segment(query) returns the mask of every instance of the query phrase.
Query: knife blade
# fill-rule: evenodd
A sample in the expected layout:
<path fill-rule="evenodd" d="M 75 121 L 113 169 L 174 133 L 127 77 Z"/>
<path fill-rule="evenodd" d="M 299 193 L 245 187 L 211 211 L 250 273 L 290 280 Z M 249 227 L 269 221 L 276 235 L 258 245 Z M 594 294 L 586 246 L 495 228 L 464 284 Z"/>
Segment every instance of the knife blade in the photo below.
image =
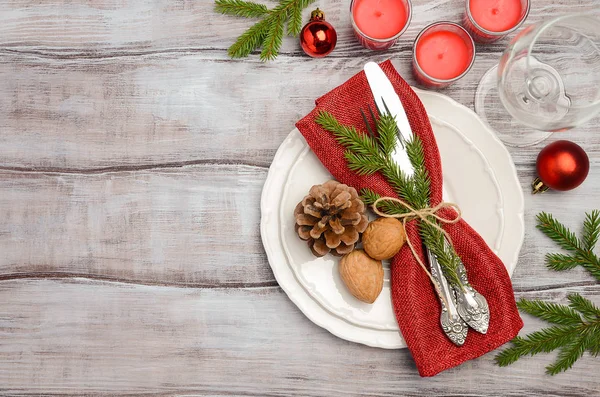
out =
<path fill-rule="evenodd" d="M 408 156 L 401 143 L 410 140 L 413 135 L 412 130 L 402 103 L 393 86 L 379 65 L 373 62 L 370 62 L 364 65 L 364 70 L 378 109 L 381 112 L 389 111 L 390 114 L 395 117 L 398 129 L 398 138 L 399 143 L 392 154 L 392 158 L 405 173 L 409 177 L 414 176 L 414 168 Z"/>

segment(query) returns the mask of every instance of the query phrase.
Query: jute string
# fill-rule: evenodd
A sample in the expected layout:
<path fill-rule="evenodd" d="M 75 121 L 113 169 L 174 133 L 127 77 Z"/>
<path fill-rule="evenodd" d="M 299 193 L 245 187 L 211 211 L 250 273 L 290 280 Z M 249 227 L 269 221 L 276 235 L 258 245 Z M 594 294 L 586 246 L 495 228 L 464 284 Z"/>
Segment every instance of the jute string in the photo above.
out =
<path fill-rule="evenodd" d="M 372 204 L 373 210 L 377 215 L 382 217 L 399 219 L 402 223 L 403 227 L 405 231 L 406 241 L 410 249 L 412 254 L 420 266 L 430 279 L 439 296 L 444 302 L 447 308 L 448 304 L 441 291 L 439 283 L 433 277 L 417 253 L 406 230 L 406 223 L 412 220 L 418 219 L 430 225 L 441 232 L 445 236 L 449 243 L 453 246 L 451 237 L 444 229 L 435 222 L 431 221 L 428 217 L 432 217 L 442 224 L 457 224 L 462 218 L 462 213 L 457 204 L 449 202 L 442 202 L 434 207 L 419 209 L 419 211 L 403 201 L 393 197 L 381 197 Z M 403 214 L 387 214 L 379 210 L 377 206 L 383 201 L 394 202 L 403 206 L 409 211 Z M 442 217 L 437 214 L 442 208 L 453 208 L 457 213 L 456 218 L 450 219 Z"/>

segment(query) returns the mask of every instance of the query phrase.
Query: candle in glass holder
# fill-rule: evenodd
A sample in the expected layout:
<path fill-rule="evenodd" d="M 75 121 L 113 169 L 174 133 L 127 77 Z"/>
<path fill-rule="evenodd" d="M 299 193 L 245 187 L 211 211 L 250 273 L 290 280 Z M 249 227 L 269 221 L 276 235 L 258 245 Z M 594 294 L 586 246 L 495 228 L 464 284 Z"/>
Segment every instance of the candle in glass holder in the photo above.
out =
<path fill-rule="evenodd" d="M 490 43 L 502 38 L 519 27 L 526 18 L 529 12 L 530 4 L 529 0 L 467 0 L 464 24 L 475 40 L 482 43 Z"/>
<path fill-rule="evenodd" d="M 437 22 L 425 28 L 416 38 L 413 49 L 413 70 L 416 77 L 423 85 L 433 88 L 442 88 L 461 78 L 470 70 L 475 58 L 475 46 L 473 40 L 465 29 L 453 22 Z"/>
<path fill-rule="evenodd" d="M 411 18 L 411 5 L 410 0 L 352 0 L 350 6 L 351 19 L 355 34 L 361 44 L 368 49 L 379 50 L 387 49 L 394 45 L 398 39 L 408 26 Z"/>

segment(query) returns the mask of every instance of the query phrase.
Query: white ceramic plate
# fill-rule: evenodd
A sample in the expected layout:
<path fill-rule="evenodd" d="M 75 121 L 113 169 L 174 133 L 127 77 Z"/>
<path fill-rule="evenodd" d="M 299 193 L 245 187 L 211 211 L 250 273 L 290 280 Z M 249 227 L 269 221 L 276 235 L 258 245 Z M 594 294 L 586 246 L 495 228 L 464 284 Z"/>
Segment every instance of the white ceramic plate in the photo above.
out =
<path fill-rule="evenodd" d="M 276 278 L 289 297 L 312 321 L 344 339 L 382 348 L 398 348 L 405 347 L 392 310 L 389 287 L 389 270 L 386 268 L 386 281 L 381 295 L 373 305 L 362 303 L 349 294 L 340 279 L 337 269 L 337 259 L 330 256 L 314 258 L 305 244 L 295 235 L 293 212 L 294 207 L 304 196 L 311 186 L 332 178 L 311 151 L 299 132 L 295 129 L 279 148 L 269 172 L 263 191 L 261 206 L 262 215 L 261 228 L 263 243 Z M 441 94 L 416 90 L 430 116 L 441 154 L 444 171 L 444 183 L 449 196 L 444 199 L 458 203 L 466 220 L 477 230 L 504 262 L 511 275 L 516 265 L 524 234 L 523 209 L 523 195 L 510 156 L 502 144 L 472 111 Z"/>

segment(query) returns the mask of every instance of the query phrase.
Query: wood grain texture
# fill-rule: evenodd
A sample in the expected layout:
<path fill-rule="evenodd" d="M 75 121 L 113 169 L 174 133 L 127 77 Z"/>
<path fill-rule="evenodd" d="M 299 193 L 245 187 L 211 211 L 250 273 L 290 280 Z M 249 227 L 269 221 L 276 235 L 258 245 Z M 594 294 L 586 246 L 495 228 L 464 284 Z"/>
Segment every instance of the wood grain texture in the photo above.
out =
<path fill-rule="evenodd" d="M 431 395 L 462 396 L 480 393 L 502 396 L 556 396 L 595 395 L 600 389 L 600 380 L 592 375 L 597 369 L 597 359 L 584 356 L 568 374 L 549 378 L 543 376 L 544 366 L 551 362 L 552 354 L 523 360 L 503 370 L 496 367 L 490 354 L 429 379 L 419 379 L 408 350 L 394 351 L 371 348 L 341 340 L 313 324 L 300 313 L 280 289 L 276 287 L 232 290 L 214 289 L 208 290 L 137 286 L 76 280 L 18 280 L 0 282 L 0 323 L 2 334 L 0 349 L 0 386 L 7 393 L 38 392 L 81 394 L 103 392 L 111 393 L 190 392 L 201 395 L 274 396 L 426 396 Z M 558 302 L 564 300 L 565 290 L 526 294 Z M 600 303 L 600 286 L 573 289 Z M 538 329 L 541 323 L 528 317 L 526 330 Z"/>
<path fill-rule="evenodd" d="M 429 379 L 420 379 L 408 352 L 374 349 L 340 340 L 310 322 L 277 286 L 260 242 L 260 192 L 275 151 L 298 119 L 311 110 L 315 99 L 359 71 L 366 61 L 391 59 L 404 77 L 414 85 L 409 65 L 414 37 L 427 24 L 441 20 L 461 21 L 464 0 L 413 0 L 413 23 L 391 51 L 374 53 L 360 47 L 350 31 L 347 0 L 322 0 L 316 3 L 338 30 L 338 49 L 325 59 L 314 60 L 304 56 L 295 39 L 287 38 L 277 61 L 263 65 L 255 54 L 248 59 L 231 61 L 225 49 L 253 22 L 213 13 L 213 0 L 62 0 L 32 1 L 0 0 L 0 303 L 0 394 L 187 393 L 211 396 L 377 396 L 416 395 L 599 396 L 598 360 L 585 356 L 570 372 L 551 378 L 541 374 L 554 355 L 532 357 L 503 370 L 493 365 L 491 354 Z M 513 280 L 517 296 L 564 301 L 567 293 L 578 291 L 600 304 L 600 286 L 580 269 L 561 274 L 545 269 L 542 255 L 557 248 L 535 228 L 534 216 L 544 209 L 578 230 L 585 211 L 597 208 L 600 196 L 598 118 L 568 133 L 568 138 L 582 145 L 590 156 L 592 170 L 584 186 L 572 192 L 534 197 L 526 194 L 526 239 Z M 442 92 L 472 109 L 476 85 L 487 69 L 496 63 L 507 41 L 479 47 L 474 68 L 463 80 Z M 597 0 L 534 0 L 529 22 L 576 11 L 600 14 Z M 523 188 L 528 192 L 540 146 L 511 150 Z M 524 333 L 539 328 L 542 323 L 526 316 Z"/>
<path fill-rule="evenodd" d="M 267 169 L 242 165 L 200 165 L 192 166 L 133 171 L 86 173 L 0 172 L 0 260 L 0 280 L 24 277 L 86 277 L 134 283 L 204 287 L 238 287 L 276 284 L 262 247 L 259 232 L 260 215 L 259 200 Z M 535 229 L 535 215 L 541 211 L 549 211 L 577 231 L 582 227 L 583 211 L 595 208 L 594 198 L 600 196 L 599 184 L 587 183 L 575 192 L 526 197 L 526 238 L 514 279 L 514 287 L 520 291 L 593 283 L 584 271 L 572 271 L 566 277 L 541 266 L 543 254 L 557 250 L 555 244 Z"/>
<path fill-rule="evenodd" d="M 35 274 L 50 276 L 82 276 L 151 284 L 175 284 L 199 287 L 265 285 L 276 285 L 271 272 L 266 263 L 259 232 L 258 201 L 267 170 L 245 166 L 200 166 L 135 172 L 118 172 L 82 175 L 3 172 L 0 180 L 0 278 L 30 277 Z"/>
<path fill-rule="evenodd" d="M 289 38 L 284 42 L 296 50 L 285 53 L 273 63 L 263 64 L 254 56 L 242 61 L 230 61 L 224 50 L 249 21 L 213 14 L 211 1 L 174 3 L 168 2 L 93 2 L 89 5 L 35 4 L 23 8 L 19 3 L 8 3 L 8 12 L 0 13 L 0 92 L 9 94 L 0 96 L 0 158 L 4 167 L 71 170 L 200 162 L 208 160 L 243 162 L 247 164 L 268 166 L 276 149 L 298 119 L 310 111 L 316 98 L 342 83 L 359 71 L 366 61 L 391 58 L 403 76 L 414 84 L 410 69 L 412 42 L 420 29 L 434 20 L 460 20 L 462 0 L 416 2 L 412 26 L 391 51 L 382 53 L 361 50 L 351 32 L 346 2 L 332 1 L 320 6 L 330 9 L 331 21 L 338 27 L 340 40 L 337 50 L 329 57 L 317 60 L 299 55 L 296 40 Z M 472 71 L 457 84 L 447 89 L 443 93 L 472 108 L 475 89 L 481 76 L 497 62 L 505 42 L 496 45 L 478 47 L 479 55 Z M 569 133 L 573 140 L 583 141 L 591 154 L 600 153 L 600 143 L 585 137 L 595 134 L 596 120 Z M 572 2 L 565 1 L 534 8 L 529 19 L 535 21 L 572 9 Z M 221 44 L 209 44 L 211 50 L 187 51 L 185 39 L 198 44 L 211 41 L 194 35 L 207 35 Z M 517 163 L 530 162 L 540 147 L 512 151 Z M 202 29 L 191 27 L 202 14 L 208 20 Z M 581 2 L 580 10 L 593 10 L 592 3 Z M 182 50 L 172 51 L 173 42 L 184 46 Z M 181 29 L 187 29 L 188 37 L 182 40 Z M 141 25 L 152 27 L 152 36 L 147 31 Z M 65 13 L 62 18 L 57 15 L 58 10 Z M 139 50 L 153 46 L 151 51 Z M 137 47 L 138 52 L 126 52 Z"/>

